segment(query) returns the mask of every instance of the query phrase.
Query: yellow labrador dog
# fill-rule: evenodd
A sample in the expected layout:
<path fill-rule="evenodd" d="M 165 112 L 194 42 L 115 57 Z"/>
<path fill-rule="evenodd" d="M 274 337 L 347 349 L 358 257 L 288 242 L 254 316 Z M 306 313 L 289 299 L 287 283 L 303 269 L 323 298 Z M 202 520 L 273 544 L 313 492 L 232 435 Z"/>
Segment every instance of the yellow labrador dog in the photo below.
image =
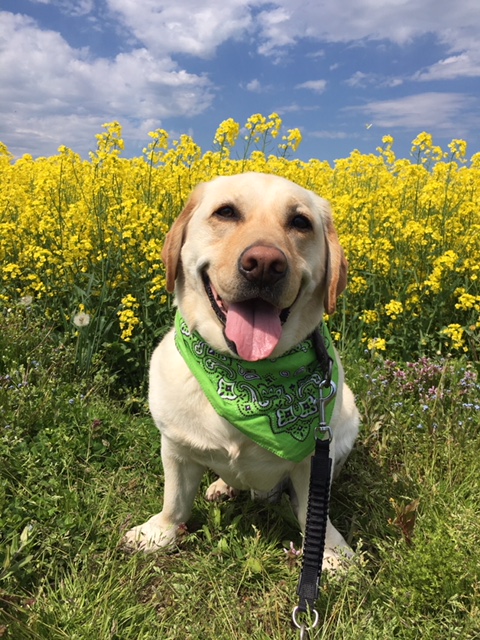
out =
<path fill-rule="evenodd" d="M 189 518 L 194 498 L 205 470 L 211 469 L 220 477 L 208 488 L 206 498 L 212 501 L 244 489 L 266 494 L 287 480 L 301 531 L 305 531 L 311 448 L 307 444 L 318 414 L 312 384 L 320 381 L 308 336 L 322 323 L 323 312 L 334 313 L 337 297 L 346 286 L 347 263 L 339 243 L 328 202 L 309 191 L 281 177 L 257 173 L 220 177 L 197 187 L 167 236 L 163 253 L 167 271 L 167 290 L 175 291 L 178 310 L 176 324 L 154 351 L 150 368 L 149 400 L 151 412 L 161 434 L 161 452 L 165 478 L 163 510 L 127 533 L 124 541 L 129 547 L 149 552 L 174 544 L 183 525 Z M 336 474 L 350 452 L 357 434 L 359 419 L 352 392 L 344 383 L 342 365 L 337 361 L 337 397 L 330 423 L 333 433 L 331 450 Z M 328 521 L 323 565 L 330 568 L 338 563 L 339 549 L 348 554 L 346 541 Z M 232 408 L 237 395 L 240 407 Z"/>

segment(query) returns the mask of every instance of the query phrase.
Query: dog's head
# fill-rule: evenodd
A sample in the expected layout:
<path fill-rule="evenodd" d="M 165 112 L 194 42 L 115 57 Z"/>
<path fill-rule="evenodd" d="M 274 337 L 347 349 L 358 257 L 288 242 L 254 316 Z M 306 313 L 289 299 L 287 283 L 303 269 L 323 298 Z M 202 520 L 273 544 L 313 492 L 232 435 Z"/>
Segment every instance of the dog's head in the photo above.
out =
<path fill-rule="evenodd" d="M 190 329 L 195 330 L 217 351 L 238 355 L 242 359 L 253 361 L 280 355 L 307 337 L 320 322 L 324 310 L 331 314 L 335 309 L 337 298 L 346 286 L 347 264 L 335 230 L 329 203 L 313 193 L 281 177 L 258 173 L 248 173 L 239 175 L 220 177 L 196 187 L 182 212 L 167 235 L 162 255 L 166 265 L 168 291 L 175 291 L 178 306 Z"/>

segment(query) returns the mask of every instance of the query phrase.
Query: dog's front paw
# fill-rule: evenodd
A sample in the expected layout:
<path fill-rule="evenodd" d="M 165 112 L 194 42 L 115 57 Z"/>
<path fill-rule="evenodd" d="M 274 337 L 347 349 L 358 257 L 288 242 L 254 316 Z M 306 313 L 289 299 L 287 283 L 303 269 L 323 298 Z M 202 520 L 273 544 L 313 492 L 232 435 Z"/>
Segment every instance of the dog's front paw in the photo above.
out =
<path fill-rule="evenodd" d="M 238 491 L 232 487 L 228 485 L 220 478 L 219 478 L 209 486 L 205 494 L 206 499 L 209 501 L 216 502 L 226 498 L 232 499 L 238 495 Z"/>
<path fill-rule="evenodd" d="M 184 529 L 185 525 L 178 525 L 162 526 L 158 521 L 159 516 L 154 516 L 143 524 L 135 527 L 128 531 L 123 538 L 122 543 L 125 548 L 130 551 L 141 551 L 145 553 L 150 553 L 173 546 Z"/>

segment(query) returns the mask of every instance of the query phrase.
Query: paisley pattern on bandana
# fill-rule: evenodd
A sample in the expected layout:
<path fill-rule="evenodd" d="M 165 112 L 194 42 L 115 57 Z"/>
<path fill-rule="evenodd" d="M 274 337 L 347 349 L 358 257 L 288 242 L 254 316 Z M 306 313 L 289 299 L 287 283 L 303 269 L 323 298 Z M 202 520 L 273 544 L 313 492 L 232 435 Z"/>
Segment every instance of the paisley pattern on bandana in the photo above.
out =
<path fill-rule="evenodd" d="M 318 411 L 320 388 L 323 376 L 311 338 L 307 339 L 279 358 L 262 360 L 253 363 L 216 352 L 201 337 L 197 332 L 191 332 L 178 311 L 175 320 L 175 341 L 177 348 L 217 413 L 261 446 L 281 457 L 298 463 L 313 452 L 315 444 L 314 432 L 319 420 Z M 328 352 L 333 361 L 332 381 L 338 384 L 338 365 L 328 330 L 323 323 L 321 330 Z M 330 402 L 326 408 L 326 422 L 330 421 L 335 402 Z"/>

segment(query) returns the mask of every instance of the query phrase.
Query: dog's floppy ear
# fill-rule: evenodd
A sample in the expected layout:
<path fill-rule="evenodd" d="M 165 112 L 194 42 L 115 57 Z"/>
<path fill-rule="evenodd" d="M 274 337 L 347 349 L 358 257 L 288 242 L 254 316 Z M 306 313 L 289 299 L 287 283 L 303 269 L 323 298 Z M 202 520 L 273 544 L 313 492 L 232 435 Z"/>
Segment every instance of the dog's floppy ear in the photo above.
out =
<path fill-rule="evenodd" d="M 329 206 L 323 219 L 325 227 L 325 235 L 327 247 L 327 261 L 326 280 L 325 303 L 325 309 L 328 314 L 332 314 L 336 309 L 336 302 L 338 297 L 346 287 L 347 283 L 347 276 L 348 264 L 338 238 L 337 232 L 334 226 L 331 210 Z"/>
<path fill-rule="evenodd" d="M 177 277 L 180 259 L 180 253 L 186 237 L 186 229 L 191 217 L 201 198 L 201 193 L 203 189 L 201 184 L 195 188 L 182 211 L 167 234 L 162 251 L 162 258 L 166 267 L 166 288 L 169 293 L 173 293 L 175 286 L 175 281 Z"/>

